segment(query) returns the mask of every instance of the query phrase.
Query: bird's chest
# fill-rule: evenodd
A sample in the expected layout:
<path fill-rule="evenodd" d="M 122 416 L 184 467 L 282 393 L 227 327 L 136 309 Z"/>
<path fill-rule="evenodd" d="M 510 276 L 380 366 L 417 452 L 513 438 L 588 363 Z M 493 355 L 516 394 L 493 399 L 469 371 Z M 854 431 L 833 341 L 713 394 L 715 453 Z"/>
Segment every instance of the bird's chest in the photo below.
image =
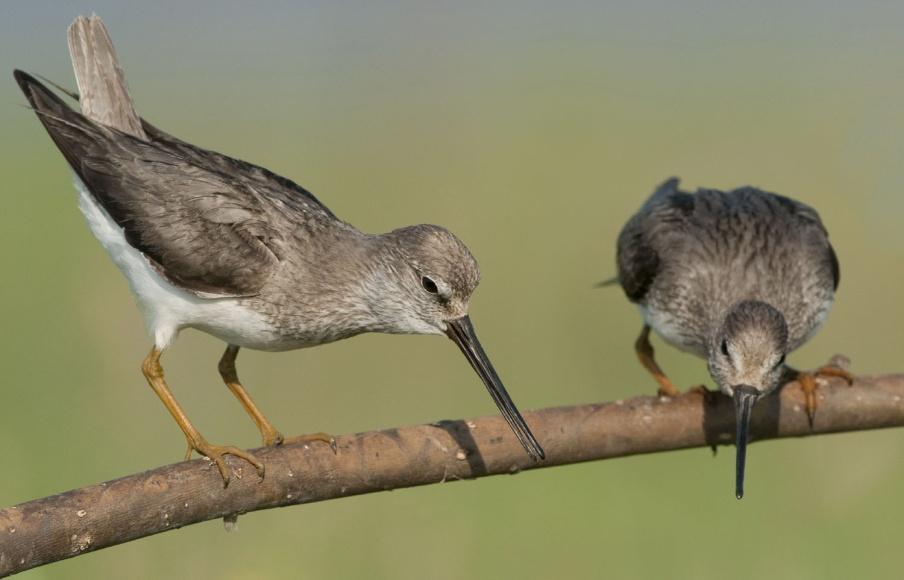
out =
<path fill-rule="evenodd" d="M 272 330 L 274 338 L 265 350 L 288 350 L 325 344 L 351 337 L 371 329 L 369 325 L 372 318 L 359 304 L 344 294 L 331 292 L 315 283 L 306 288 L 300 279 L 311 274 L 300 272 L 291 272 L 284 278 L 274 279 L 260 294 L 240 300 L 243 306 L 260 314 Z"/>

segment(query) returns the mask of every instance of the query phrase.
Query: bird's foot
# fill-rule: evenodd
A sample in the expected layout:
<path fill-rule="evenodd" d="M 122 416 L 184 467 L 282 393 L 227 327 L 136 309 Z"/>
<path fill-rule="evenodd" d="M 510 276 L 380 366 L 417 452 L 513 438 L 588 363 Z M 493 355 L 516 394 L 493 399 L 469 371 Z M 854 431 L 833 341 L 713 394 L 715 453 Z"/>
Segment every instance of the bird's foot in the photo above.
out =
<path fill-rule="evenodd" d="M 838 366 L 832 365 L 826 365 L 809 372 L 797 371 L 792 381 L 799 383 L 804 394 L 805 398 L 805 408 L 811 429 L 814 424 L 816 411 L 818 407 L 818 401 L 816 396 L 817 384 L 816 378 L 828 377 L 841 378 L 845 380 L 849 385 L 853 384 L 855 377 L 848 371 Z"/>
<path fill-rule="evenodd" d="M 654 350 L 649 340 L 650 327 L 645 325 L 635 343 L 635 351 L 641 364 L 647 369 L 659 385 L 658 396 L 674 398 L 680 395 L 680 391 L 662 370 L 656 362 Z"/>
<path fill-rule="evenodd" d="M 228 465 L 224 458 L 227 454 L 244 460 L 251 464 L 256 470 L 262 480 L 265 474 L 264 464 L 251 453 L 233 446 L 223 446 L 210 444 L 203 437 L 199 437 L 196 441 L 189 440 L 188 445 L 188 451 L 186 455 L 186 461 L 190 458 L 192 452 L 195 451 L 212 461 L 217 467 L 224 481 L 224 487 L 228 486 L 230 482 L 230 473 Z"/>
<path fill-rule="evenodd" d="M 830 364 L 819 368 L 812 372 L 815 376 L 833 377 L 842 378 L 847 382 L 849 386 L 853 385 L 855 378 L 853 374 L 841 367 Z"/>
<path fill-rule="evenodd" d="M 668 397 L 672 398 L 680 396 L 682 393 L 667 377 L 664 382 L 660 382 L 660 387 L 657 391 L 657 395 L 661 397 Z M 690 387 L 687 391 L 687 393 L 697 393 L 704 397 L 707 402 L 714 396 L 716 392 L 708 389 L 705 385 L 701 384 Z"/>
<path fill-rule="evenodd" d="M 284 441 L 284 437 L 281 432 L 274 428 L 269 423 L 260 428 L 263 446 L 268 447 L 274 447 L 282 445 Z"/>
<path fill-rule="evenodd" d="M 314 442 L 321 442 L 329 445 L 334 454 L 338 454 L 338 448 L 335 438 L 327 433 L 323 432 L 319 432 L 311 434 L 306 434 L 292 437 L 285 439 L 283 443 L 288 444 L 292 444 Z"/>
<path fill-rule="evenodd" d="M 657 395 L 661 397 L 668 397 L 672 398 L 677 397 L 682 393 L 674 384 L 673 382 L 664 375 L 656 376 L 655 374 L 654 377 L 659 384 L 659 388 L 657 391 Z"/>

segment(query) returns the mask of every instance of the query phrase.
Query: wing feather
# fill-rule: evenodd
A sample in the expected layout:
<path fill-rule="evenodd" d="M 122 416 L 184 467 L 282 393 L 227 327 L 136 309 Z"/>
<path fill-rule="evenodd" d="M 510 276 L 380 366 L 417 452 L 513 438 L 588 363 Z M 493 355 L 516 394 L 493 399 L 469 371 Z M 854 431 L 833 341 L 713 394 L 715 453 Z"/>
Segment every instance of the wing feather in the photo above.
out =
<path fill-rule="evenodd" d="M 123 228 L 127 241 L 146 256 L 165 277 L 182 288 L 206 296 L 239 296 L 256 294 L 273 273 L 280 261 L 280 229 L 273 224 L 283 218 L 267 196 L 253 186 L 254 180 L 231 178 L 216 169 L 200 166 L 203 155 L 191 160 L 179 152 L 96 123 L 73 110 L 30 75 L 16 70 L 15 77 L 56 145 L 92 194 L 115 222 Z"/>
<path fill-rule="evenodd" d="M 632 302 L 642 303 L 660 271 L 661 263 L 653 238 L 665 228 L 680 226 L 694 210 L 694 197 L 677 189 L 680 181 L 676 178 L 671 178 L 658 187 L 637 213 L 629 220 L 619 235 L 617 250 L 618 279 L 626 295 Z"/>

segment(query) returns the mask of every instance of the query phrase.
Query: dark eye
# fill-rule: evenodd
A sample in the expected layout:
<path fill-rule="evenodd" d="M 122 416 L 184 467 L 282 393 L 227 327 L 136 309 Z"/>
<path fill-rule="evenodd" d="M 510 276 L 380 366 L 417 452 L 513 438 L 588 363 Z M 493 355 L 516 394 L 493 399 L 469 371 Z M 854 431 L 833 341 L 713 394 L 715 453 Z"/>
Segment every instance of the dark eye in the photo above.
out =
<path fill-rule="evenodd" d="M 721 351 L 724 356 L 728 357 L 729 355 L 727 340 L 723 340 L 721 344 Z"/>
<path fill-rule="evenodd" d="M 428 292 L 432 294 L 438 294 L 438 288 L 435 282 L 430 278 L 424 275 L 421 280 L 422 287 Z"/>

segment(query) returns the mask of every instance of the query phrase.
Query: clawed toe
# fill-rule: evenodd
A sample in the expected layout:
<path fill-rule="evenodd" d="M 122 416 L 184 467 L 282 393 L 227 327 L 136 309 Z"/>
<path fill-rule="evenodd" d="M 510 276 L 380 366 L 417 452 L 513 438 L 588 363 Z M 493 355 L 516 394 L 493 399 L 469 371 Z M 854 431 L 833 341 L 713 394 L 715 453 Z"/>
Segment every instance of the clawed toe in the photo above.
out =
<path fill-rule="evenodd" d="M 853 385 L 855 378 L 853 374 L 846 370 L 837 366 L 832 365 L 828 365 L 819 368 L 813 372 L 813 375 L 823 377 L 834 377 L 841 378 L 846 381 L 849 385 Z"/>
<path fill-rule="evenodd" d="M 324 432 L 317 432 L 319 433 L 308 434 L 291 437 L 285 440 L 285 444 L 292 444 L 314 442 L 321 442 L 329 445 L 334 454 L 338 454 L 338 448 L 336 440 L 332 435 Z"/>
<path fill-rule="evenodd" d="M 661 397 L 668 397 L 672 398 L 677 397 L 682 393 L 674 385 L 670 384 L 662 386 L 657 390 L 657 395 Z"/>
<path fill-rule="evenodd" d="M 849 385 L 853 385 L 855 379 L 854 375 L 846 370 L 834 365 L 827 365 L 810 372 L 797 371 L 792 381 L 799 383 L 804 394 L 805 398 L 805 409 L 810 427 L 813 427 L 818 406 L 818 400 L 816 396 L 817 385 L 816 377 L 829 377 L 840 378 L 846 381 Z"/>
<path fill-rule="evenodd" d="M 224 488 L 229 485 L 231 478 L 229 467 L 225 459 L 225 455 L 230 455 L 246 461 L 256 468 L 259 478 L 263 478 L 265 474 L 265 469 L 264 464 L 251 453 L 233 446 L 222 446 L 209 444 L 205 441 L 194 443 L 191 448 L 215 463 L 224 481 Z"/>

